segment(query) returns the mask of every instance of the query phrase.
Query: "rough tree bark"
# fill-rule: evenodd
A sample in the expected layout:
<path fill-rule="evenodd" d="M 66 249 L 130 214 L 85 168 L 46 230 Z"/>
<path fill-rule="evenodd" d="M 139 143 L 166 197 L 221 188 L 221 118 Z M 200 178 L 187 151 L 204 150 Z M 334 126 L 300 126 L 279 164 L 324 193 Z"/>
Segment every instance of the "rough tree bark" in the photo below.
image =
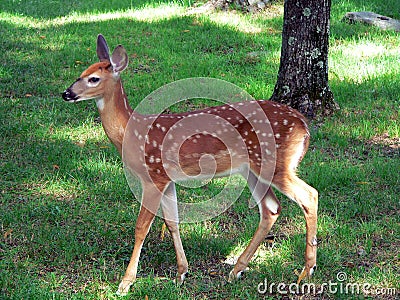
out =
<path fill-rule="evenodd" d="M 331 0 L 285 0 L 284 7 L 284 21 L 282 37 L 282 44 L 280 66 L 277 80 L 271 100 L 287 104 L 292 107 L 297 109 L 310 119 L 329 115 L 339 108 L 335 101 L 331 90 L 328 83 L 328 60 L 329 26 Z"/>

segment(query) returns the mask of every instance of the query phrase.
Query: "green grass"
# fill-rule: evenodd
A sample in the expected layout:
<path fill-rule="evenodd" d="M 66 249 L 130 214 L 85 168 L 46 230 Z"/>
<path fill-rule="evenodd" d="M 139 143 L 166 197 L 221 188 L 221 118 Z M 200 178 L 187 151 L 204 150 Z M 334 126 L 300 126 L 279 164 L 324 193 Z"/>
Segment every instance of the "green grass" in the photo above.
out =
<path fill-rule="evenodd" d="M 268 12 L 254 16 L 220 12 L 207 15 L 184 15 L 189 2 L 111 1 L 84 2 L 70 1 L 17 1 L 5 0 L 0 2 L 0 26 L 2 61 L 0 68 L 0 185 L 0 269 L 1 299 L 112 299 L 131 254 L 134 228 L 139 205 L 133 198 L 125 179 L 121 163 L 116 151 L 104 135 L 94 103 L 66 104 L 59 95 L 90 64 L 96 62 L 95 40 L 98 33 L 104 34 L 111 48 L 122 43 L 129 53 L 130 66 L 122 76 L 132 107 L 156 89 L 175 80 L 199 76 L 220 78 L 236 84 L 258 99 L 267 98 L 272 94 L 279 65 L 282 19 L 282 4 L 276 2 Z M 302 177 L 320 192 L 318 272 L 308 281 L 320 285 L 336 278 L 338 271 L 346 272 L 350 283 L 369 283 L 374 288 L 400 288 L 399 266 L 399 107 L 400 103 L 399 34 L 361 25 L 340 22 L 345 12 L 364 10 L 372 11 L 400 19 L 397 0 L 380 1 L 338 0 L 332 3 L 330 62 L 330 84 L 341 110 L 322 124 L 312 124 L 312 143 L 299 171 Z M 130 299 L 198 299 L 286 299 L 280 294 L 260 295 L 256 286 L 264 281 L 290 284 L 296 280 L 296 272 L 302 269 L 305 228 L 301 209 L 281 196 L 283 207 L 281 216 L 242 280 L 229 285 L 226 281 L 231 266 L 224 261 L 242 252 L 258 224 L 258 209 L 248 209 L 248 191 L 224 214 L 209 221 L 181 226 L 183 242 L 190 265 L 190 275 L 182 287 L 176 287 L 171 281 L 175 273 L 175 255 L 170 238 L 160 241 L 161 220 L 157 219 L 145 243 L 139 266 L 139 278 L 131 292 Z M 179 189 L 179 197 L 189 203 L 202 192 Z M 319 297 L 323 299 L 349 299 L 353 295 L 324 293 Z M 247 53 L 263 50 L 259 59 L 249 59 Z M 210 190 L 218 190 L 217 182 L 210 185 Z"/>

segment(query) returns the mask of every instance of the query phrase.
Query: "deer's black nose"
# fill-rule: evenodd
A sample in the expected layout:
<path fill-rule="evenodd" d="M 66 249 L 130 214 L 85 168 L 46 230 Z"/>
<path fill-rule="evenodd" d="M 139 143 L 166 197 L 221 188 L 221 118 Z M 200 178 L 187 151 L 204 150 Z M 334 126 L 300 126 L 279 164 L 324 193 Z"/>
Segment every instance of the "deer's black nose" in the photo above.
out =
<path fill-rule="evenodd" d="M 63 92 L 62 97 L 65 101 L 74 101 L 78 100 L 79 97 L 69 89 L 68 89 Z"/>

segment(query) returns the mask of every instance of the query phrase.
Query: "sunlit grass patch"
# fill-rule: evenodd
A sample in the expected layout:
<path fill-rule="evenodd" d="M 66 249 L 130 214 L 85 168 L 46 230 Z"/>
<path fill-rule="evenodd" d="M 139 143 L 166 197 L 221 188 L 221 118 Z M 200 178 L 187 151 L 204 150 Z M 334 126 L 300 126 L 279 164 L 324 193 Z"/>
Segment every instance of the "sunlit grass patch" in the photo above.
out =
<path fill-rule="evenodd" d="M 373 41 L 369 38 L 366 38 L 361 40 L 355 40 L 348 42 L 343 42 L 331 45 L 331 55 L 336 58 L 331 60 L 330 69 L 332 79 L 337 79 L 350 81 L 354 84 L 358 84 L 375 79 L 387 74 L 391 74 L 395 77 L 398 71 L 393 65 L 397 62 L 400 55 L 400 49 L 397 47 L 393 47 L 392 39 Z"/>
<path fill-rule="evenodd" d="M 185 11 L 183 7 L 175 4 L 161 4 L 159 5 L 154 5 L 136 9 L 137 8 L 130 8 L 125 10 L 94 13 L 88 13 L 72 12 L 68 15 L 49 19 L 34 18 L 32 17 L 4 12 L 0 13 L 0 21 L 3 21 L 15 26 L 20 27 L 42 29 L 50 27 L 54 27 L 63 26 L 71 24 L 81 23 L 102 22 L 111 20 L 126 19 L 145 22 L 153 22 L 183 15 L 184 11 Z"/>

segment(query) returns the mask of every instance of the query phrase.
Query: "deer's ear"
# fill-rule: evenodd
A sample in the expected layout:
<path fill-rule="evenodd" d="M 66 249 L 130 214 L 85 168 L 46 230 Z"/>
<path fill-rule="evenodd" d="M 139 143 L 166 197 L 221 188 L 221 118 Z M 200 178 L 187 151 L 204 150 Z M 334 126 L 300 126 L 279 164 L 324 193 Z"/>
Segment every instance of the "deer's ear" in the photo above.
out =
<path fill-rule="evenodd" d="M 110 60 L 114 70 L 114 72 L 118 72 L 117 73 L 122 71 L 128 66 L 128 62 L 129 60 L 126 51 L 122 45 L 118 45 L 114 50 L 111 57 L 111 60 Z"/>
<path fill-rule="evenodd" d="M 97 40 L 97 54 L 100 61 L 110 61 L 109 49 L 105 39 L 103 36 L 104 35 L 99 34 Z"/>

